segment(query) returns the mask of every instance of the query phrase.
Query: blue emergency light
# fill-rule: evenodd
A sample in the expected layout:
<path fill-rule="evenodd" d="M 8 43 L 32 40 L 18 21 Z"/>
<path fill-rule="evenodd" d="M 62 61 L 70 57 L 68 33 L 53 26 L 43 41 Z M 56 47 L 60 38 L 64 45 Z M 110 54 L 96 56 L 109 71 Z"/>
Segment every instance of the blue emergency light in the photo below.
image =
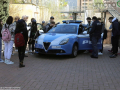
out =
<path fill-rule="evenodd" d="M 84 21 L 76 20 L 65 20 L 61 22 L 65 23 L 69 23 L 67 22 L 72 23 L 80 23 Z"/>

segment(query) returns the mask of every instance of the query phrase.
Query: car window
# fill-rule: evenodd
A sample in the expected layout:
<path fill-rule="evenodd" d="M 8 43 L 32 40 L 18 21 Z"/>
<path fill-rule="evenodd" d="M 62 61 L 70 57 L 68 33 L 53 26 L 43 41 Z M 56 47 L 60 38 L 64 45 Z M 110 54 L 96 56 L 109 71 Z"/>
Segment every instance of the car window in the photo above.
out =
<path fill-rule="evenodd" d="M 40 30 L 42 28 L 41 24 L 37 24 L 37 30 Z"/>
<path fill-rule="evenodd" d="M 77 26 L 75 25 L 57 25 L 57 26 L 51 29 L 48 33 L 67 33 L 76 34 L 77 32 Z"/>

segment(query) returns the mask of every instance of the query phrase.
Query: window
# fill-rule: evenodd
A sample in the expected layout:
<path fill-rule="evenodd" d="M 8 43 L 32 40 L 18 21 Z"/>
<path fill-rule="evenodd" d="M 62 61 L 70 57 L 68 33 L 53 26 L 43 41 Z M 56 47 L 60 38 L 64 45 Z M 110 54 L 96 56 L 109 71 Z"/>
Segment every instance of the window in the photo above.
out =
<path fill-rule="evenodd" d="M 83 5 L 87 5 L 87 3 L 83 3 Z"/>
<path fill-rule="evenodd" d="M 49 31 L 47 32 L 50 33 L 69 33 L 73 34 L 77 33 L 77 26 L 75 25 L 57 25 L 57 26 L 53 28 Z"/>
<path fill-rule="evenodd" d="M 84 7 L 84 6 L 81 8 L 87 8 L 87 6 Z"/>

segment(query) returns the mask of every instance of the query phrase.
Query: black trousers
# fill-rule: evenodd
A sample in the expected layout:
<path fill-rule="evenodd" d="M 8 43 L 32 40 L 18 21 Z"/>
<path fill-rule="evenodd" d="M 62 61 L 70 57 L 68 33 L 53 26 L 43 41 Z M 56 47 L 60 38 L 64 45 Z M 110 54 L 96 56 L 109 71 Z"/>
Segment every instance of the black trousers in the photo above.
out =
<path fill-rule="evenodd" d="M 25 46 L 21 46 L 23 47 L 18 47 L 18 54 L 20 62 L 23 62 L 24 58 L 25 48 Z"/>
<path fill-rule="evenodd" d="M 113 35 L 111 38 L 111 42 L 112 46 L 111 51 L 113 51 Z"/>
<path fill-rule="evenodd" d="M 103 44 L 104 40 L 103 38 L 102 45 L 102 50 L 101 48 L 100 52 L 103 53 Z"/>
<path fill-rule="evenodd" d="M 35 44 L 35 40 L 32 40 L 32 51 L 34 51 Z"/>
<path fill-rule="evenodd" d="M 98 48 L 97 44 L 99 39 L 101 38 L 93 36 L 92 35 L 91 39 L 93 50 L 92 54 L 94 57 L 98 57 Z"/>
<path fill-rule="evenodd" d="M 113 54 L 117 54 L 118 52 L 118 44 L 119 36 L 112 36 L 112 44 L 113 50 Z"/>

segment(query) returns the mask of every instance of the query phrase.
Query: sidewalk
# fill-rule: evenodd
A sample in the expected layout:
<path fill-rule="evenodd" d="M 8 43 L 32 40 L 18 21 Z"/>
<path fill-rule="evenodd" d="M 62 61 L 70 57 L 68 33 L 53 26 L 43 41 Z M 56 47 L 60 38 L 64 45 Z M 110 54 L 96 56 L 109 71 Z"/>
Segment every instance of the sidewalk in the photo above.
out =
<path fill-rule="evenodd" d="M 39 55 L 32 55 L 28 54 L 29 58 L 25 58 L 25 63 L 26 67 L 24 68 L 19 68 L 18 66 L 18 62 L 19 62 L 17 53 L 15 53 L 14 57 L 13 55 L 11 60 L 15 62 L 15 64 L 13 65 L 7 65 L 3 63 L 0 63 L 0 87 L 21 87 L 21 90 L 120 90 L 120 55 L 118 55 L 118 57 L 114 59 L 109 58 L 110 53 L 107 51 L 112 47 L 109 45 L 104 45 L 104 52 L 103 56 L 99 56 L 99 58 L 98 59 L 94 59 L 90 58 L 90 54 L 83 54 L 85 53 L 80 54 L 75 58 L 71 58 L 68 56 L 63 56 Z"/>

